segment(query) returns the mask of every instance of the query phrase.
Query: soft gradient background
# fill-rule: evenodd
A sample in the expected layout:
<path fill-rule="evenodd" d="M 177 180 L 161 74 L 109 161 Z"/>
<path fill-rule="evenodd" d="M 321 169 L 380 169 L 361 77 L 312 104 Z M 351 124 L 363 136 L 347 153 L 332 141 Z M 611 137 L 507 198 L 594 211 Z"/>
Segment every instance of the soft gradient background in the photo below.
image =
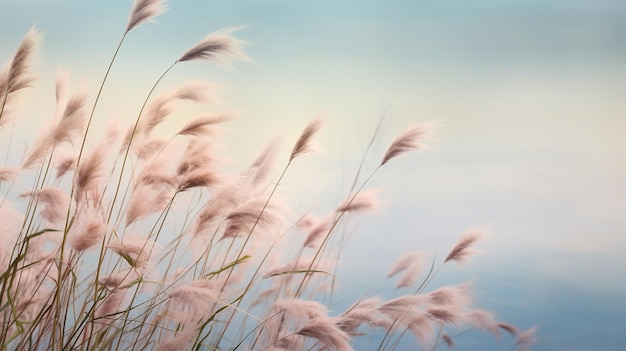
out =
<path fill-rule="evenodd" d="M 415 249 L 443 256 L 467 228 L 486 225 L 491 235 L 478 246 L 484 253 L 460 270 L 452 264 L 442 270 L 432 287 L 471 279 L 478 304 L 496 312 L 500 318 L 524 328 L 539 326 L 536 350 L 624 350 L 626 339 L 626 117 L 626 3 L 619 0 L 505 1 L 501 0 L 447 1 L 224 1 L 181 0 L 168 2 L 171 9 L 153 24 L 142 25 L 129 34 L 111 74 L 96 116 L 101 120 L 115 118 L 125 123 L 135 117 L 143 97 L 161 72 L 185 50 L 213 30 L 248 24 L 236 34 L 249 43 L 246 50 L 255 63 L 235 63 L 233 71 L 197 62 L 177 66 L 160 87 L 167 88 L 188 80 L 205 80 L 219 85 L 218 94 L 224 101 L 214 109 L 238 114 L 223 142 L 233 170 L 243 167 L 267 141 L 283 134 L 287 151 L 307 121 L 321 113 L 327 120 L 318 142 L 326 152 L 300 158 L 289 172 L 283 192 L 295 206 L 323 214 L 344 197 L 379 117 L 386 116 L 365 173 L 373 168 L 394 136 L 409 123 L 433 120 L 440 124 L 430 149 L 392 161 L 377 174 L 370 186 L 384 188 L 380 196 L 388 202 L 379 215 L 363 219 L 346 249 L 342 265 L 339 304 L 359 299 L 365 292 L 393 296 L 394 282 L 384 278 L 396 256 Z M 43 124 L 53 113 L 55 72 L 69 70 L 73 86 L 95 92 L 126 23 L 131 1 L 27 0 L 0 0 L 0 60 L 6 62 L 33 23 L 46 33 L 37 68 L 37 88 L 22 92 L 21 118 L 12 127 L 16 155 L 21 153 L 34 133 L 34 125 Z M 511 346 L 473 332 L 457 338 L 459 349 L 509 350 Z M 398 350 L 411 350 L 410 340 Z"/>

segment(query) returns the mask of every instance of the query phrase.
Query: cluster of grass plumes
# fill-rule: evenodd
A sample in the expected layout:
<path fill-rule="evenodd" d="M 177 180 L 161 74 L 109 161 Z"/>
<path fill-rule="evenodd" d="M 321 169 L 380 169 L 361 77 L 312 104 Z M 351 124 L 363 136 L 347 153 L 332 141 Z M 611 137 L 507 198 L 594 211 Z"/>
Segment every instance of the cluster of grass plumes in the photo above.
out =
<path fill-rule="evenodd" d="M 422 148 L 432 126 L 427 123 L 410 127 L 391 142 L 378 167 L 327 215 L 291 214 L 274 193 L 292 162 L 315 150 L 315 137 L 323 123 L 316 119 L 306 126 L 278 173 L 272 165 L 281 160 L 274 143 L 269 145 L 248 168 L 234 175 L 221 172 L 216 145 L 220 125 L 231 119 L 228 114 L 204 115 L 190 121 L 164 140 L 152 131 L 173 112 L 176 100 L 210 102 L 213 98 L 207 86 L 193 82 L 153 97 L 156 86 L 175 65 L 195 59 L 223 65 L 233 60 L 248 60 L 242 50 L 243 42 L 232 36 L 233 28 L 213 33 L 184 53 L 157 79 L 126 131 L 113 124 L 98 140 L 90 135 L 90 127 L 109 72 L 127 34 L 165 11 L 163 0 L 135 0 L 127 26 L 93 101 L 83 93 L 71 93 L 65 74 L 57 78 L 54 120 L 29 147 L 21 164 L 0 166 L 0 273 L 0 344 L 2 349 L 29 350 L 352 350 L 355 340 L 374 330 L 384 333 L 373 349 L 394 350 L 401 338 L 412 337 L 423 350 L 453 343 L 453 333 L 482 328 L 499 338 L 502 330 L 514 336 L 520 350 L 529 347 L 533 331 L 522 332 L 472 305 L 466 285 L 430 289 L 428 284 L 437 271 L 424 272 L 421 255 L 412 252 L 398 259 L 388 276 L 400 275 L 397 288 L 412 288 L 412 292 L 389 300 L 356 295 L 356 302 L 343 312 L 331 312 L 326 304 L 334 292 L 336 265 L 344 238 L 339 226 L 347 217 L 377 208 L 376 191 L 366 189 L 370 178 L 383 166 L 401 154 Z M 30 63 L 38 45 L 38 31 L 34 27 L 25 37 L 9 64 L 0 73 L 0 128 L 19 117 L 14 97 L 33 82 Z M 466 261 L 481 233 L 472 231 L 463 236 L 442 263 Z M 24 189 L 24 179 L 33 179 Z"/>

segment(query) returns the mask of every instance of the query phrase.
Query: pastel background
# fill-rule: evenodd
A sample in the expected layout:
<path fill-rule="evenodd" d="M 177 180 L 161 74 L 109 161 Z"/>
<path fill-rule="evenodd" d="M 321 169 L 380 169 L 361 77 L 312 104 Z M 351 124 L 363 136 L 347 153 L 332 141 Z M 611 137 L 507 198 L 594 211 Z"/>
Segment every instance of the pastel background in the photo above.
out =
<path fill-rule="evenodd" d="M 252 160 L 258 150 L 275 137 L 283 135 L 286 159 L 291 144 L 309 119 L 321 114 L 327 120 L 318 142 L 325 151 L 299 158 L 288 174 L 283 191 L 295 208 L 309 209 L 322 214 L 345 196 L 363 153 L 380 117 L 385 116 L 366 170 L 373 168 L 394 136 L 410 123 L 435 120 L 439 125 L 429 149 L 395 159 L 378 172 L 370 187 L 382 187 L 381 198 L 387 202 L 378 215 L 362 219 L 345 251 L 340 280 L 339 305 L 370 292 L 393 297 L 393 282 L 384 278 L 396 257 L 410 250 L 422 250 L 443 257 L 465 229 L 486 225 L 490 235 L 477 246 L 483 253 L 460 269 L 452 264 L 441 271 L 433 286 L 471 280 L 477 304 L 495 312 L 501 319 L 524 328 L 538 326 L 536 350 L 623 350 L 626 344 L 626 74 L 626 3 L 618 0 L 489 1 L 287 1 L 226 1 L 170 0 L 168 13 L 130 32 L 117 59 L 96 115 L 100 129 L 110 117 L 129 124 L 153 82 L 182 52 L 209 33 L 222 28 L 244 25 L 235 35 L 249 43 L 245 50 L 254 63 L 235 63 L 230 71 L 205 63 L 180 64 L 162 83 L 163 90 L 189 80 L 203 80 L 215 83 L 222 102 L 211 108 L 237 114 L 223 138 L 229 168 L 240 169 Z M 58 70 L 68 70 L 73 87 L 95 91 L 126 25 L 131 1 L 25 0 L 0 0 L 0 62 L 9 60 L 22 37 L 33 24 L 46 33 L 37 67 L 37 88 L 22 92 L 21 118 L 11 125 L 15 147 L 9 161 L 17 160 L 38 129 L 54 112 L 54 78 Z M 459 349 L 510 350 L 510 346 L 477 333 L 458 337 Z M 410 342 L 398 348 L 411 350 Z"/>

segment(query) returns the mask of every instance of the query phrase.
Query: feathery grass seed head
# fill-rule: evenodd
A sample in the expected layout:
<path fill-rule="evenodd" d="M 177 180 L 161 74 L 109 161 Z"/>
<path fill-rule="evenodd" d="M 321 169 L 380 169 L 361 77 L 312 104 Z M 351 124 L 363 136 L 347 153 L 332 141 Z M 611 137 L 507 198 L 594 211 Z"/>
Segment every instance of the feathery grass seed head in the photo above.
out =
<path fill-rule="evenodd" d="M 369 212 L 374 211 L 378 209 L 379 203 L 376 197 L 380 189 L 371 189 L 367 191 L 362 191 L 355 194 L 357 195 L 350 195 L 344 202 L 340 204 L 336 210 L 338 212 Z"/>
<path fill-rule="evenodd" d="M 210 135 L 214 130 L 213 126 L 224 122 L 232 118 L 226 114 L 220 114 L 222 115 L 210 116 L 202 116 L 195 119 L 185 124 L 177 134 L 180 135 L 184 135 L 201 136 Z"/>
<path fill-rule="evenodd" d="M 353 348 L 349 345 L 350 336 L 339 328 L 335 323 L 333 319 L 326 317 L 320 317 L 311 320 L 295 333 L 297 334 L 316 339 L 323 345 L 330 350 L 343 351 L 353 351 Z"/>
<path fill-rule="evenodd" d="M 12 181 L 16 178 L 20 171 L 20 168 L 12 167 L 0 167 L 0 182 L 7 181 Z"/>
<path fill-rule="evenodd" d="M 176 62 L 180 62 L 196 60 L 213 62 L 219 65 L 227 66 L 228 61 L 227 58 L 231 58 L 246 61 L 250 60 L 243 52 L 241 48 L 244 42 L 232 36 L 231 33 L 240 28 L 228 28 L 212 33 L 186 51 Z"/>
<path fill-rule="evenodd" d="M 304 153 L 311 152 L 316 150 L 316 148 L 312 142 L 312 139 L 317 132 L 321 129 L 322 121 L 319 117 L 312 120 L 305 128 L 294 146 L 290 156 L 290 162 L 296 157 Z"/>
<path fill-rule="evenodd" d="M 419 150 L 425 148 L 425 144 L 422 142 L 426 139 L 433 129 L 433 124 L 422 124 L 410 127 L 405 130 L 399 135 L 396 138 L 391 144 L 387 150 L 381 162 L 381 166 L 385 164 L 390 160 L 402 154 L 412 150 Z"/>
<path fill-rule="evenodd" d="M 484 235 L 484 231 L 480 230 L 472 230 L 463 234 L 463 235 L 455 245 L 443 262 L 456 261 L 460 265 L 465 262 L 469 260 L 469 256 L 473 254 L 479 252 L 471 247 L 471 246 L 481 239 Z"/>
<path fill-rule="evenodd" d="M 164 0 L 135 0 L 132 7 L 128 21 L 126 29 L 126 33 L 127 33 L 134 28 L 139 25 L 151 20 L 155 17 L 159 16 L 167 10 Z"/>
<path fill-rule="evenodd" d="M 27 87 L 34 81 L 34 77 L 31 76 L 29 70 L 39 45 L 41 34 L 34 25 L 27 33 L 22 40 L 8 67 L 4 69 L 0 77 L 0 96 L 3 100 L 5 94 L 10 94 Z"/>

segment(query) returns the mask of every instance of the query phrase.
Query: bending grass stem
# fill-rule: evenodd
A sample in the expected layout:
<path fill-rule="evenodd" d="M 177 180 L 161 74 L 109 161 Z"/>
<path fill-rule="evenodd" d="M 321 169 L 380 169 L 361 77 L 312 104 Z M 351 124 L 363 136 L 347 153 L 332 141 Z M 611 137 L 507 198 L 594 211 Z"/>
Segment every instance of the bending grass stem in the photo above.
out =
<path fill-rule="evenodd" d="M 159 83 L 163 78 L 179 61 L 176 61 L 168 67 L 161 75 L 153 85 L 145 99 L 137 117 L 127 145 L 122 163 L 118 180 L 112 201 L 110 206 L 110 210 L 108 216 L 107 222 L 109 222 L 111 218 L 115 203 L 116 202 L 121 185 L 124 171 L 127 161 L 131 146 L 135 136 L 140 119 L 149 99 Z"/>
<path fill-rule="evenodd" d="M 343 211 L 337 215 L 337 217 L 329 229 L 322 242 L 319 246 L 307 270 L 311 270 L 312 269 L 329 239 L 333 231 L 343 217 L 346 212 L 347 211 Z M 352 196 L 346 206 L 347 208 L 352 203 L 358 194 L 362 191 L 365 186 L 371 179 L 376 173 L 381 166 L 380 164 L 364 181 L 358 189 Z M 294 298 L 298 298 L 300 294 L 308 275 L 305 274 L 298 287 L 294 295 Z"/>

